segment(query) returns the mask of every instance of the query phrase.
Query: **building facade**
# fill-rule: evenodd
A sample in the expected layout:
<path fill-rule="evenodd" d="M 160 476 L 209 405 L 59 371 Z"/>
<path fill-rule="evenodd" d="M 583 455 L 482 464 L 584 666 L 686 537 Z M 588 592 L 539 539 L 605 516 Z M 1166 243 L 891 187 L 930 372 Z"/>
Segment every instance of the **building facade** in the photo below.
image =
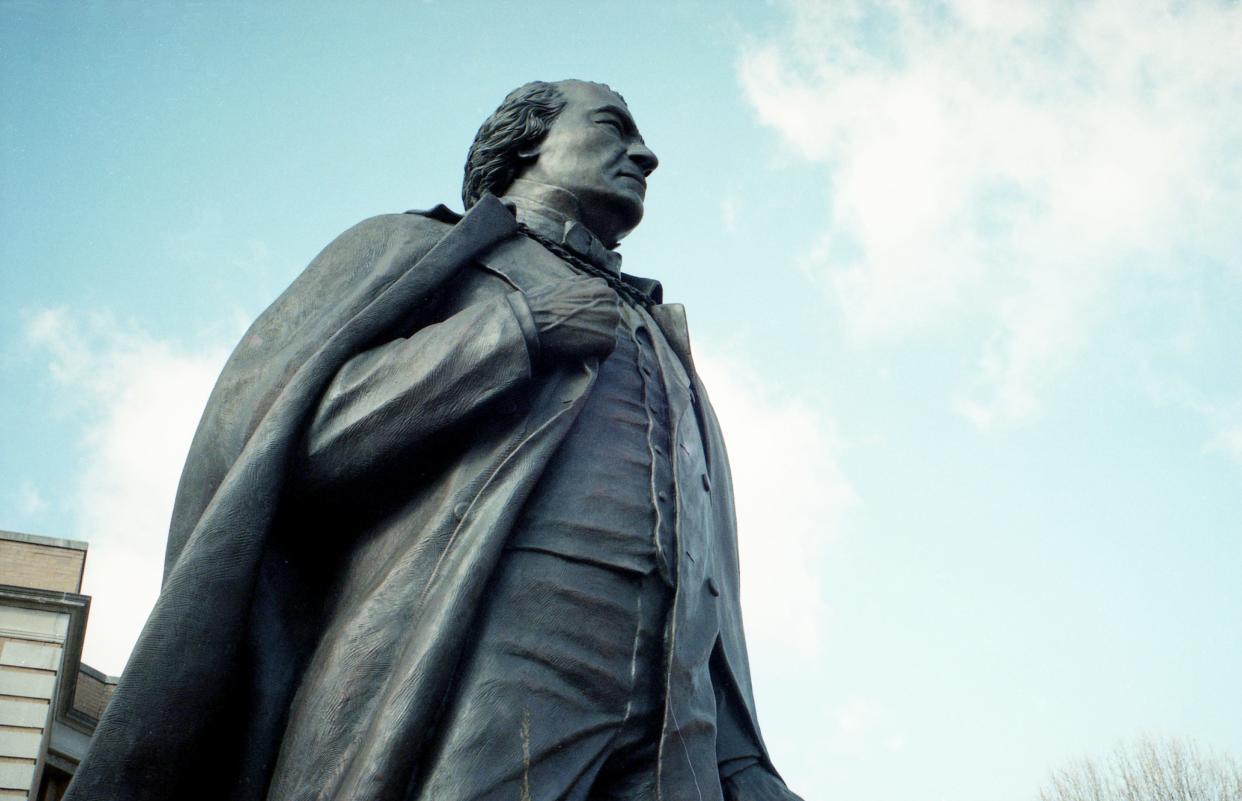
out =
<path fill-rule="evenodd" d="M 98 721 L 117 681 L 80 662 L 91 598 L 80 593 L 88 546 L 83 542 L 0 531 L 0 801 L 59 801 L 87 747 Z"/>

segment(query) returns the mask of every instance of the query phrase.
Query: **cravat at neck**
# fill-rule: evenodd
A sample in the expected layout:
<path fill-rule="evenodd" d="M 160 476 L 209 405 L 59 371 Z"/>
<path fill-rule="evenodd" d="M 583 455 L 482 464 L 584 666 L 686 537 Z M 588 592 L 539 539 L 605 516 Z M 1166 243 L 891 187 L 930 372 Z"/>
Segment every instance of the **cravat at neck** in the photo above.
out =
<path fill-rule="evenodd" d="M 622 258 L 620 254 L 606 248 L 586 226 L 551 205 L 539 201 L 524 193 L 507 194 L 502 200 L 514 208 L 517 220 L 541 236 L 563 246 L 580 258 L 614 274 L 620 274 Z M 529 183 L 519 180 L 514 184 Z"/>

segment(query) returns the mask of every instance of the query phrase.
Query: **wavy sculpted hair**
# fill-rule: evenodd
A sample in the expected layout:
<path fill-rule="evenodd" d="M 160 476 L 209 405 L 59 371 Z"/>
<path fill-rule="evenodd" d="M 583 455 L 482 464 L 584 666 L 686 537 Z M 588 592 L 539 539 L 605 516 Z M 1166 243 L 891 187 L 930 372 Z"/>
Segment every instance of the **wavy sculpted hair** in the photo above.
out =
<path fill-rule="evenodd" d="M 492 115 L 480 127 L 468 152 L 462 194 L 465 209 L 470 209 L 487 191 L 499 196 L 508 188 L 523 166 L 519 151 L 540 142 L 567 103 L 556 83 L 533 81 L 512 91 Z"/>

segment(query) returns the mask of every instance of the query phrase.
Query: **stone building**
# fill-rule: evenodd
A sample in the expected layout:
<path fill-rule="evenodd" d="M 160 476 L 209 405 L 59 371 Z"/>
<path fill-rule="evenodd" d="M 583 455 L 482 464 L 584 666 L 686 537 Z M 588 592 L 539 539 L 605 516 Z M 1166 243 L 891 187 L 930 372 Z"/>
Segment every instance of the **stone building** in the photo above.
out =
<path fill-rule="evenodd" d="M 91 598 L 80 593 L 87 545 L 83 542 L 0 531 L 0 801 L 59 801 L 88 744 L 117 680 L 80 662 Z"/>

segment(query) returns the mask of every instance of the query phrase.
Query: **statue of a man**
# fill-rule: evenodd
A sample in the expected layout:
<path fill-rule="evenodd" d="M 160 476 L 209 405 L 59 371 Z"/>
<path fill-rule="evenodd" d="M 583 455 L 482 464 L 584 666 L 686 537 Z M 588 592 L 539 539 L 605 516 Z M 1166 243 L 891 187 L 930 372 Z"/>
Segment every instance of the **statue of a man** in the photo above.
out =
<path fill-rule="evenodd" d="M 486 799 L 794 799 L 771 766 L 757 726 L 740 614 L 735 520 L 728 464 L 720 429 L 693 366 L 682 308 L 662 303 L 659 283 L 623 274 L 614 246 L 641 221 L 648 178 L 658 165 L 620 95 L 600 84 L 564 81 L 523 85 L 483 124 L 468 155 L 462 217 L 444 208 L 368 219 L 334 241 L 248 331 L 224 370 L 206 409 L 183 473 L 170 532 L 164 588 L 69 794 L 72 801 L 226 798 L 242 801 L 470 801 Z"/>

